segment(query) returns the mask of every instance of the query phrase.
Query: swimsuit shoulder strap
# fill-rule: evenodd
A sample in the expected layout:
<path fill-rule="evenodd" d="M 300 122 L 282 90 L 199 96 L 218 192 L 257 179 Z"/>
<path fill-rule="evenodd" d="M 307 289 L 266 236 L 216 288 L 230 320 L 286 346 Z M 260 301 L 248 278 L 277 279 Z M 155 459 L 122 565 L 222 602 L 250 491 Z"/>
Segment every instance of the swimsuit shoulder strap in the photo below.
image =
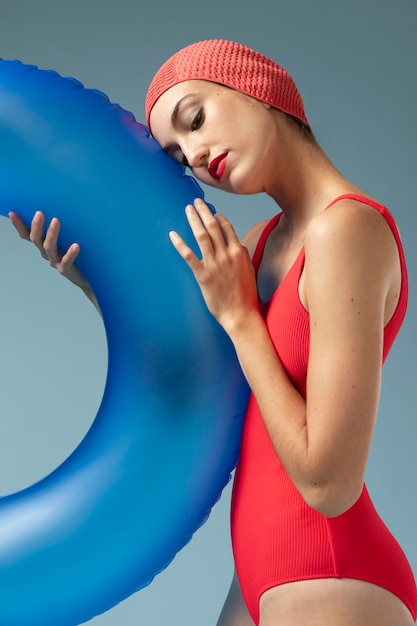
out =
<path fill-rule="evenodd" d="M 278 222 L 282 213 L 279 213 L 272 218 L 266 225 L 262 231 L 256 246 L 255 251 L 253 255 L 252 262 L 256 273 L 257 272 L 263 253 L 266 242 L 271 232 Z"/>

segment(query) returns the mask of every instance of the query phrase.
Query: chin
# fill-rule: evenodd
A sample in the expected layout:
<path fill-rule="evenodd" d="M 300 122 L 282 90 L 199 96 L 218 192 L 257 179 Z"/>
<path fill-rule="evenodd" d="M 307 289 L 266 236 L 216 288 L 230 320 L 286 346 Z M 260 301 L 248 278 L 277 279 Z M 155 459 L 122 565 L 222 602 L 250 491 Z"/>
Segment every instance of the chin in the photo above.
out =
<path fill-rule="evenodd" d="M 241 195 L 254 195 L 263 191 L 262 181 L 259 175 L 259 171 L 252 170 L 250 173 L 245 173 L 241 172 L 233 177 L 233 173 L 228 182 L 228 187 L 230 192 Z"/>
<path fill-rule="evenodd" d="M 263 189 L 258 184 L 254 184 L 254 182 L 246 180 L 246 181 L 239 183 L 229 185 L 229 189 L 227 189 L 229 192 L 240 195 L 253 195 L 259 193 L 261 193 Z"/>

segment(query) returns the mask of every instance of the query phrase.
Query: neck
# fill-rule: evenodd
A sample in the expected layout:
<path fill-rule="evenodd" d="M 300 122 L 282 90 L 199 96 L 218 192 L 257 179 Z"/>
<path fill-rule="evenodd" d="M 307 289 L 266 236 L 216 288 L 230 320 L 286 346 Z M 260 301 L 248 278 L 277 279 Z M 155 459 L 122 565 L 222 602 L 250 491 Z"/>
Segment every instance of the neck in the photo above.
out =
<path fill-rule="evenodd" d="M 276 153 L 277 157 L 271 168 L 265 190 L 277 203 L 285 214 L 285 223 L 293 230 L 303 229 L 308 221 L 316 214 L 320 212 L 338 195 L 359 190 L 339 172 L 313 137 L 306 137 L 294 123 L 281 115 L 279 119 L 279 134 L 280 148 Z M 275 172 L 280 172 L 278 177 Z"/>

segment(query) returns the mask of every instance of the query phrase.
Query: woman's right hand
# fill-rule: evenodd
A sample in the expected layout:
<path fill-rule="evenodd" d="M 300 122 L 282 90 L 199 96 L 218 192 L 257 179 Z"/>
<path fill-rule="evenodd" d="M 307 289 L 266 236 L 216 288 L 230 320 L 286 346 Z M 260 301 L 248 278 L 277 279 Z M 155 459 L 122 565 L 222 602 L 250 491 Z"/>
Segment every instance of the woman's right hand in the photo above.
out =
<path fill-rule="evenodd" d="M 80 251 L 80 245 L 74 242 L 64 253 L 59 250 L 57 245 L 61 224 L 57 218 L 52 219 L 44 236 L 45 224 L 45 217 L 42 212 L 38 211 L 34 215 L 29 229 L 17 213 L 13 212 L 9 212 L 9 217 L 12 223 L 20 237 L 35 244 L 43 258 L 49 261 L 49 264 L 74 284 L 82 289 L 95 306 L 99 309 L 98 305 L 93 292 L 88 282 L 85 277 L 78 269 L 74 263 Z"/>

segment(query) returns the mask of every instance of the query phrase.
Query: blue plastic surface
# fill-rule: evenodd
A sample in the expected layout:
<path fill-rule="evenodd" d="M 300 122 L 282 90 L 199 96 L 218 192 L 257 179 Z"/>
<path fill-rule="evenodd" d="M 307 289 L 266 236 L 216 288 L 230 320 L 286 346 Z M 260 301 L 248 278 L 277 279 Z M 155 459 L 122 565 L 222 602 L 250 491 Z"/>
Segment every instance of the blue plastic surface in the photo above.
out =
<path fill-rule="evenodd" d="M 76 450 L 56 470 L 35 485 L 0 499 L 0 626 L 74 626 L 100 614 L 149 583 L 164 568 L 204 522 L 236 463 L 248 390 L 229 339 L 208 312 L 194 278 L 169 241 L 168 232 L 174 229 L 196 248 L 184 215 L 184 206 L 203 193 L 197 183 L 161 150 L 144 126 L 98 91 L 85 89 L 78 81 L 14 61 L 0 61 L 0 214 L 17 211 L 29 225 L 35 210 L 42 209 L 48 220 L 56 215 L 63 223 L 59 245 L 64 250 L 75 240 L 82 246 L 77 264 L 92 286 L 101 308 L 108 341 L 109 369 L 102 404 L 89 432 Z M 60 406 L 51 406 L 51 411 L 59 412 Z"/>

